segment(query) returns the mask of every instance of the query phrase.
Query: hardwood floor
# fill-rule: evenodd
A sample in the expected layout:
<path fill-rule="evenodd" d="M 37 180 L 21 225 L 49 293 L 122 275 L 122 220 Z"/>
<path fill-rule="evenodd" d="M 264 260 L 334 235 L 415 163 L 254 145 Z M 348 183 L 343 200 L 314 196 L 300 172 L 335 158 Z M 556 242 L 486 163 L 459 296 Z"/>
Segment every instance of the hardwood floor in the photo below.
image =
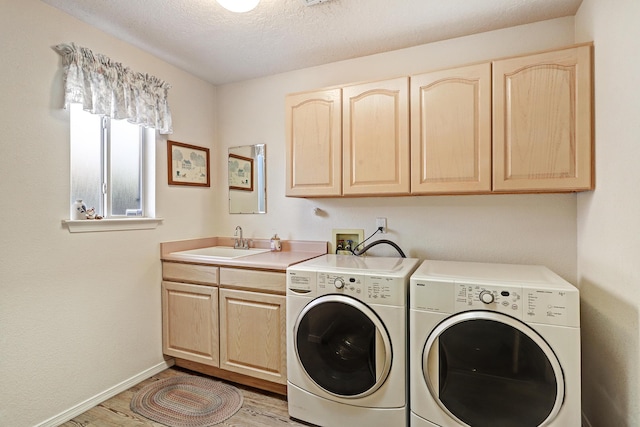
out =
<path fill-rule="evenodd" d="M 65 427 L 132 427 L 151 426 L 158 427 L 164 425 L 145 418 L 131 411 L 130 406 L 131 399 L 136 392 L 151 382 L 157 380 L 183 374 L 200 375 L 196 373 L 176 367 L 172 367 L 117 395 L 69 421 L 60 426 Z M 254 389 L 240 385 L 233 384 L 242 391 L 244 402 L 242 408 L 235 414 L 224 422 L 217 425 L 223 427 L 258 427 L 281 426 L 311 426 L 291 419 L 288 415 L 286 398 L 279 395 Z"/>

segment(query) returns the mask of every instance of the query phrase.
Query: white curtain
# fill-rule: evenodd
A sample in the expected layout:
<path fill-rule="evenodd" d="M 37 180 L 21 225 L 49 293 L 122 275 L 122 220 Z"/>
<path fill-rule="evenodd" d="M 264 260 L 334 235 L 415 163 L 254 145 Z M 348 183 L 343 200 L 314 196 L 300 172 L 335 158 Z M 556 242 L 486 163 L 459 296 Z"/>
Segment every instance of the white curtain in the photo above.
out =
<path fill-rule="evenodd" d="M 125 119 L 132 123 L 154 128 L 162 134 L 172 134 L 171 114 L 167 101 L 167 95 L 171 85 L 153 76 L 133 71 L 103 55 L 94 53 L 91 50 L 71 44 L 58 44 L 53 49 L 62 56 L 64 68 L 65 94 L 65 109 L 72 103 L 81 103 L 84 110 L 94 114 L 105 115 L 114 119 Z"/>

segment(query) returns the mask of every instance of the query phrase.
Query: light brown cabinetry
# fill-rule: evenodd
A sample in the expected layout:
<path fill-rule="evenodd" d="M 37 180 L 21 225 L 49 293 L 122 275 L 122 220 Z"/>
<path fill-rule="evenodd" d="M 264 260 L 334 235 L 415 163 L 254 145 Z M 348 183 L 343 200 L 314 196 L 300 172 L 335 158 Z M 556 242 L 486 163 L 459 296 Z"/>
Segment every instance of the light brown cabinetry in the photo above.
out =
<path fill-rule="evenodd" d="M 220 268 L 220 283 L 225 288 L 220 290 L 220 360 L 221 368 L 280 384 L 286 385 L 286 274 L 282 272 L 257 271 L 228 268 Z"/>
<path fill-rule="evenodd" d="M 579 191 L 593 188 L 592 167 L 592 106 L 591 45 L 587 45 L 493 62 L 493 169 L 494 191 Z"/>
<path fill-rule="evenodd" d="M 227 370 L 286 385 L 286 323 L 285 296 L 248 291 L 221 289 L 220 294 L 220 367 Z"/>
<path fill-rule="evenodd" d="M 286 196 L 338 196 L 342 194 L 342 114 L 341 89 L 335 88 L 313 92 L 290 95 L 286 97 L 286 139 L 287 143 L 286 152 L 287 156 L 286 169 Z"/>
<path fill-rule="evenodd" d="M 163 261 L 162 303 L 163 309 L 163 353 L 176 358 L 177 365 L 221 378 L 280 393 L 286 393 L 286 316 L 285 302 L 286 276 L 284 272 L 262 271 Z"/>
<path fill-rule="evenodd" d="M 485 63 L 411 76 L 411 193 L 416 194 L 487 192 L 491 191 L 491 63 Z"/>
<path fill-rule="evenodd" d="M 342 196 L 423 194 L 506 193 L 583 191 L 593 189 L 592 94 L 591 55 L 592 45 L 588 44 L 574 47 L 416 75 L 410 78 L 410 103 L 406 96 L 407 78 L 342 87 Z M 310 184 L 295 193 L 287 187 L 287 195 L 307 197 L 339 195 L 334 188 L 331 194 L 319 191 L 326 179 L 318 179 L 312 174 L 327 169 L 326 165 L 333 161 L 333 170 L 339 167 L 337 161 L 315 147 L 305 161 L 297 161 L 296 144 L 288 141 L 288 169 L 308 176 L 307 184 L 315 182 L 318 191 Z M 287 99 L 287 127 L 296 129 L 299 136 L 307 133 L 311 136 L 336 134 L 337 115 L 330 118 L 326 107 L 323 121 L 317 119 L 309 129 L 292 113 L 291 100 L 303 106 L 305 96 L 315 99 L 321 91 L 308 94 L 290 95 Z M 335 92 L 332 99 L 332 114 L 337 114 Z M 407 132 L 410 114 L 410 138 Z M 331 150 L 335 148 L 333 136 Z"/>
<path fill-rule="evenodd" d="M 218 299 L 218 287 L 205 286 L 173 282 L 163 280 L 162 285 L 163 326 L 163 353 L 172 356 L 190 360 L 212 366 L 219 366 Z"/>
<path fill-rule="evenodd" d="M 410 194 L 409 152 L 409 114 L 408 77 L 369 83 L 343 87 L 343 195 L 395 195 Z"/>
<path fill-rule="evenodd" d="M 409 164 L 409 120 L 408 77 L 304 93 L 288 95 L 286 99 L 287 177 L 286 195 L 302 197 L 388 195 L 409 194 L 410 185 Z"/>
<path fill-rule="evenodd" d="M 163 279 L 173 281 L 208 285 L 213 286 L 217 286 L 219 283 L 219 268 L 215 266 L 190 264 L 183 263 L 163 262 Z"/>

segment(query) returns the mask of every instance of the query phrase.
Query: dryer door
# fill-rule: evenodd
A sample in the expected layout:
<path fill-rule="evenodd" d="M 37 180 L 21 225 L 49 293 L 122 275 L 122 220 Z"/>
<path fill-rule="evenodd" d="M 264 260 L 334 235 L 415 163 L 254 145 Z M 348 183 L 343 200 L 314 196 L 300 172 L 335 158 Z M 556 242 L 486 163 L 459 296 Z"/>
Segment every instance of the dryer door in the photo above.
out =
<path fill-rule="evenodd" d="M 341 295 L 326 295 L 313 300 L 301 312 L 294 327 L 295 351 L 303 369 L 315 384 L 325 391 L 336 396 L 350 398 L 364 397 L 376 391 L 385 381 L 391 368 L 392 352 L 389 336 L 380 319 L 367 305 L 353 298 Z"/>
<path fill-rule="evenodd" d="M 428 337 L 423 353 L 423 370 L 424 378 L 433 397 L 445 412 L 458 422 L 475 427 L 530 427 L 545 426 L 553 420 L 559 411 L 564 399 L 564 380 L 562 370 L 556 355 L 542 337 L 527 325 L 511 317 L 499 313 L 484 311 L 471 311 L 451 316 L 440 323 Z"/>

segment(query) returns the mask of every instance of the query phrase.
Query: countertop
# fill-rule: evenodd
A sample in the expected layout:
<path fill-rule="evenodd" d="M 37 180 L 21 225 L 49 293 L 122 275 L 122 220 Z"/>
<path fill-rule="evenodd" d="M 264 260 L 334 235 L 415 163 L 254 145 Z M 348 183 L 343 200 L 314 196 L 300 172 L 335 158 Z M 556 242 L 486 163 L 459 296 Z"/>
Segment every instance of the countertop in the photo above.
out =
<path fill-rule="evenodd" d="M 195 239 L 161 243 L 161 259 L 165 261 L 217 266 L 275 271 L 286 271 L 287 267 L 328 253 L 328 242 L 316 241 L 307 241 L 285 240 L 281 241 L 282 251 L 271 251 L 230 259 L 217 258 L 213 257 L 209 260 L 202 256 L 194 257 L 187 254 L 174 254 L 177 252 L 214 246 L 228 246 L 233 247 L 234 237 L 208 237 L 210 238 Z M 251 248 L 270 248 L 270 239 L 249 239 Z"/>

